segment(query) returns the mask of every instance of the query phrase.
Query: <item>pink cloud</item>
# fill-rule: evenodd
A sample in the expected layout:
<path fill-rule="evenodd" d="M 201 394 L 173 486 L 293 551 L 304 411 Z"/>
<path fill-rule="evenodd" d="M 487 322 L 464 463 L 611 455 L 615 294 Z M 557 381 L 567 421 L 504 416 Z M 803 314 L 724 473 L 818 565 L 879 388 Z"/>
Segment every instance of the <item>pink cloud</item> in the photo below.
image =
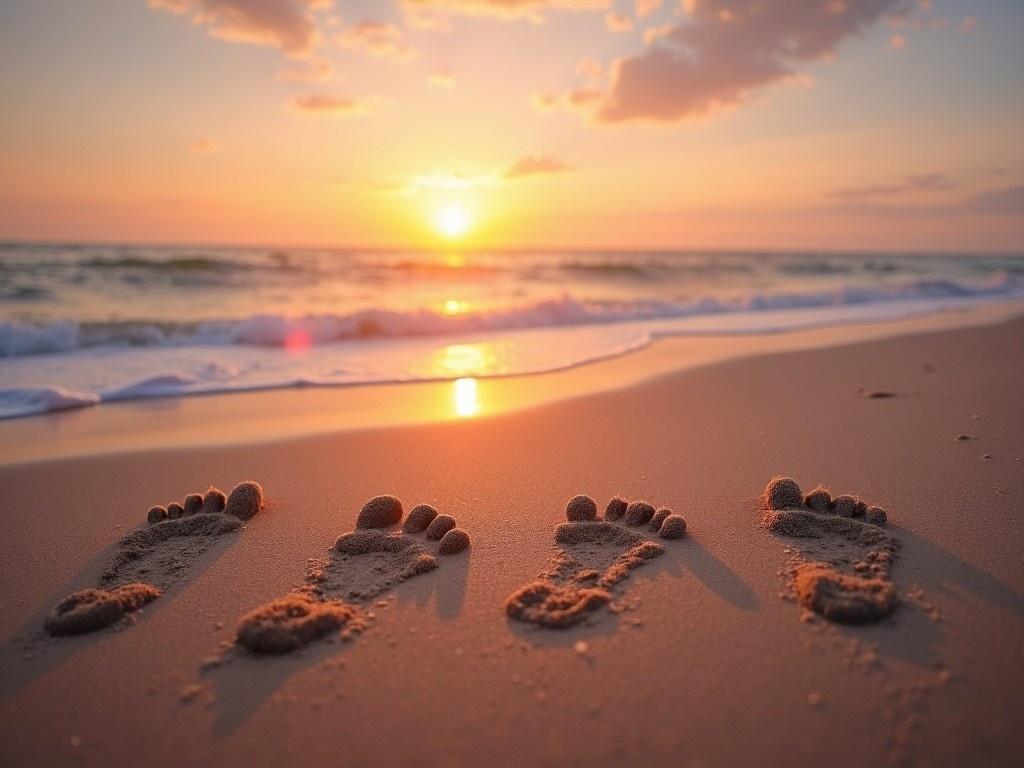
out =
<path fill-rule="evenodd" d="M 455 88 L 457 84 L 456 78 L 453 74 L 446 72 L 437 72 L 429 75 L 427 81 L 431 87 L 450 90 Z"/>
<path fill-rule="evenodd" d="M 318 26 L 309 11 L 330 6 L 323 0 L 149 0 L 149 5 L 156 9 L 165 10 L 190 17 L 194 25 L 205 27 L 211 36 L 228 41 L 277 47 L 292 55 L 307 55 L 319 42 Z"/>
<path fill-rule="evenodd" d="M 276 79 L 281 80 L 299 82 L 325 82 L 331 80 L 334 75 L 334 68 L 330 61 L 323 58 L 313 58 L 308 61 L 298 62 L 285 67 L 277 73 Z"/>
<path fill-rule="evenodd" d="M 608 30 L 615 33 L 630 31 L 633 27 L 633 23 L 630 17 L 622 13 L 612 11 L 606 14 L 604 18 L 605 25 Z"/>
<path fill-rule="evenodd" d="M 363 21 L 343 31 L 337 38 L 338 42 L 347 47 L 363 51 L 378 58 L 401 60 L 409 60 L 415 58 L 418 52 L 408 43 L 402 30 L 392 24 L 373 21 Z"/>
<path fill-rule="evenodd" d="M 635 11 L 637 18 L 642 19 L 649 15 L 661 7 L 662 0 L 635 0 Z"/>
<path fill-rule="evenodd" d="M 467 15 L 485 15 L 509 18 L 528 18 L 539 19 L 544 11 L 553 9 L 574 10 L 606 10 L 611 6 L 611 0 L 402 0 L 402 4 L 407 13 L 415 18 L 430 17 L 429 14 L 448 12 Z"/>
<path fill-rule="evenodd" d="M 202 138 L 191 143 L 189 147 L 190 151 L 197 154 L 212 154 L 220 151 L 222 147 L 220 143 L 210 139 Z"/>
<path fill-rule="evenodd" d="M 637 120 L 672 122 L 707 113 L 718 107 L 736 104 L 751 90 L 792 76 L 797 65 L 831 56 L 843 41 L 861 33 L 889 13 L 899 13 L 905 6 L 905 0 L 845 0 L 841 3 L 785 0 L 687 0 L 688 18 L 663 34 L 648 36 L 653 44 L 643 52 L 617 60 L 611 67 L 612 83 L 593 111 L 597 120 L 610 123 Z"/>

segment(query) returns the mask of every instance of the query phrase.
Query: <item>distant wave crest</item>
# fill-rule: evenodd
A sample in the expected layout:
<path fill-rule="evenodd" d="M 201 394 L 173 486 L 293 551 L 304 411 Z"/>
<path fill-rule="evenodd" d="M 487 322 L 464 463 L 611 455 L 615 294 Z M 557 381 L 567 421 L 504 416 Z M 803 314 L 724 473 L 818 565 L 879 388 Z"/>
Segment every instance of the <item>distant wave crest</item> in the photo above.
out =
<path fill-rule="evenodd" d="M 8 322 L 0 323 L 0 358 L 69 352 L 80 349 L 110 345 L 133 346 L 236 345 L 283 347 L 294 345 L 318 345 L 359 339 L 412 338 L 479 332 L 679 318 L 726 313 L 812 308 L 915 299 L 984 298 L 1024 296 L 1024 279 L 1003 272 L 981 282 L 962 282 L 946 279 L 922 279 L 891 287 L 846 287 L 830 291 L 794 293 L 762 293 L 731 300 L 718 297 L 707 297 L 684 301 L 587 302 L 568 295 L 524 306 L 490 311 L 481 310 L 455 314 L 423 309 L 404 312 L 376 309 L 338 315 L 327 314 L 292 317 L 258 314 L 243 319 L 189 323 L 138 321 L 80 323 L 71 320 L 42 325 Z"/>

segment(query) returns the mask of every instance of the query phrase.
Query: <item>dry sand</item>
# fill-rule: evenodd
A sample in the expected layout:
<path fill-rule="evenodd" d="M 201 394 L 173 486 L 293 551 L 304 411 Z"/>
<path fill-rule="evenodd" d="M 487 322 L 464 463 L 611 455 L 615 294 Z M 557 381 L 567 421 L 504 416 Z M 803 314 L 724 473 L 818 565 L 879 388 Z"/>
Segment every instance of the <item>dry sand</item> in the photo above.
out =
<path fill-rule="evenodd" d="M 474 765 L 1015 765 L 1024 757 L 1024 565 L 1024 319 L 1001 324 L 725 362 L 620 389 L 485 419 L 342 433 L 224 449 L 143 451 L 0 467 L 0 585 L 0 765 L 244 766 L 293 764 Z M 239 617 L 297 586 L 339 533 L 352 529 L 365 499 L 386 492 L 410 501 L 426 501 L 471 535 L 473 547 L 361 604 L 367 628 L 349 643 L 328 639 L 279 658 L 240 656 L 222 667 L 203 663 L 234 637 Z M 860 627 L 831 624 L 801 610 L 789 586 L 787 540 L 762 528 L 758 497 L 767 479 L 778 473 L 852 494 L 888 511 L 886 531 L 901 542 L 890 576 L 902 600 L 889 619 Z M 98 582 L 122 535 L 144 522 L 145 509 L 201 485 L 228 487 L 249 477 L 261 481 L 273 502 L 227 545 L 200 553 L 185 577 L 143 610 L 131 628 L 26 645 L 61 596 Z M 666 551 L 629 575 L 618 614 L 607 610 L 570 630 L 543 629 L 505 617 L 505 599 L 544 570 L 568 499 L 582 491 L 596 498 L 652 499 L 686 518 L 686 537 L 657 543 Z M 335 630 L 354 618 L 343 611 L 314 618 Z M 0 426 L 0 440 L 9 441 L 32 428 Z M 864 397 L 861 389 L 896 393 L 895 397 Z M 307 392 L 276 399 L 301 406 Z M 608 367 L 576 370 L 600 378 Z"/>

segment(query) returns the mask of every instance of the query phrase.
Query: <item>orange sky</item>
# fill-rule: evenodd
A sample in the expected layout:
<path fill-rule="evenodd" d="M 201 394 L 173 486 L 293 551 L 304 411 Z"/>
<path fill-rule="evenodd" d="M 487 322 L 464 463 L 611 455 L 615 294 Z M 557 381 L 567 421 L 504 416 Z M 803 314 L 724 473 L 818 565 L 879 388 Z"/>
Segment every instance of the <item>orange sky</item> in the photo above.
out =
<path fill-rule="evenodd" d="M 1 92 L 6 114 L 0 129 L 0 238 L 21 239 L 401 246 L 675 248 L 701 247 L 956 250 L 1024 250 L 1024 51 L 1024 4 L 1012 0 L 911 2 L 907 0 L 359 0 L 99 0 L 87 4 L 13 1 L 0 8 Z M 465 236 L 445 237 L 440 213 L 466 221 Z"/>

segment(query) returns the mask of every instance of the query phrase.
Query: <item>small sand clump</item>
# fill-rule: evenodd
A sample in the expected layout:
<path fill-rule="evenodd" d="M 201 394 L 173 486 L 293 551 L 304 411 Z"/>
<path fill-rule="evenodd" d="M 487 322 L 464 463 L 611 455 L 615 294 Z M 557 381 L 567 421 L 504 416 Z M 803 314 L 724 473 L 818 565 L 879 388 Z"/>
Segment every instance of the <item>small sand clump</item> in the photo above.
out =
<path fill-rule="evenodd" d="M 887 513 L 883 508 L 876 506 L 872 506 L 867 508 L 865 515 L 866 522 L 878 526 L 884 526 L 887 522 Z"/>
<path fill-rule="evenodd" d="M 827 566 L 817 563 L 810 563 L 799 567 L 794 575 L 793 588 L 801 605 L 831 621 L 848 624 L 860 624 L 876 622 L 891 615 L 898 604 L 898 597 L 894 586 L 887 579 L 862 577 L 845 575 Z"/>
<path fill-rule="evenodd" d="M 190 516 L 198 513 L 202 509 L 203 503 L 203 496 L 197 493 L 193 493 L 186 496 L 184 500 L 183 509 L 183 516 Z"/>
<path fill-rule="evenodd" d="M 686 535 L 686 521 L 681 515 L 675 514 L 670 514 L 665 519 L 660 528 L 660 534 L 662 538 L 669 539 L 679 539 Z"/>
<path fill-rule="evenodd" d="M 153 524 L 161 522 L 168 518 L 168 510 L 161 505 L 155 505 L 148 510 L 147 517 L 148 524 Z"/>
<path fill-rule="evenodd" d="M 662 524 L 666 518 L 673 514 L 672 510 L 667 508 L 662 508 L 657 510 L 651 520 L 650 525 L 652 531 L 660 531 Z"/>
<path fill-rule="evenodd" d="M 212 487 L 205 494 L 200 512 L 207 514 L 217 514 L 223 511 L 226 505 L 226 495 L 219 489 Z"/>
<path fill-rule="evenodd" d="M 822 486 L 819 486 L 807 494 L 804 500 L 804 505 L 814 511 L 821 513 L 826 513 L 830 511 L 830 507 L 832 500 L 830 491 Z"/>
<path fill-rule="evenodd" d="M 456 520 L 450 515 L 441 514 L 434 518 L 426 529 L 426 538 L 432 540 L 439 540 L 447 533 L 456 527 Z"/>
<path fill-rule="evenodd" d="M 236 633 L 236 643 L 252 653 L 269 654 L 281 654 L 293 651 L 328 634 L 339 631 L 357 616 L 357 611 L 352 605 L 339 601 L 317 601 L 302 595 L 288 595 L 274 600 L 251 611 L 240 620 Z"/>
<path fill-rule="evenodd" d="M 449 555 L 458 553 L 468 548 L 470 544 L 468 533 L 462 529 L 456 527 L 451 529 L 444 534 L 440 541 L 438 549 L 438 553 L 442 555 Z"/>
<path fill-rule="evenodd" d="M 609 500 L 606 506 L 605 515 L 606 520 L 614 521 L 623 517 L 628 507 L 628 503 L 621 498 L 616 496 Z"/>
<path fill-rule="evenodd" d="M 629 504 L 626 510 L 625 517 L 625 523 L 630 526 L 637 526 L 645 524 L 651 521 L 655 513 L 654 507 L 646 502 L 642 501 L 637 501 Z"/>
<path fill-rule="evenodd" d="M 184 509 L 182 505 L 176 502 L 172 502 L 167 505 L 167 519 L 178 519 L 184 515 Z"/>
<path fill-rule="evenodd" d="M 831 506 L 833 511 L 841 517 L 847 518 L 851 518 L 855 516 L 857 510 L 858 502 L 856 498 L 847 494 L 843 494 L 834 499 Z"/>
<path fill-rule="evenodd" d="M 437 509 L 428 504 L 418 504 L 411 510 L 402 527 L 403 532 L 413 534 L 423 532 L 438 515 Z"/>
<path fill-rule="evenodd" d="M 580 494 L 570 499 L 566 506 L 566 519 L 571 522 L 582 521 L 593 521 L 597 519 L 597 506 L 595 501 L 590 496 Z"/>
<path fill-rule="evenodd" d="M 265 504 L 263 490 L 260 484 L 254 481 L 244 481 L 234 487 L 228 496 L 224 508 L 224 512 L 242 520 L 250 519 L 264 508 Z"/>
<path fill-rule="evenodd" d="M 590 613 L 608 604 L 612 596 L 606 590 L 597 588 L 559 587 L 546 580 L 538 579 L 523 586 L 508 598 L 505 606 L 507 615 L 516 620 L 537 624 L 544 627 L 564 629 L 577 624 L 587 618 Z"/>
<path fill-rule="evenodd" d="M 763 491 L 762 499 L 767 509 L 772 510 L 791 509 L 803 506 L 803 496 L 799 486 L 792 478 L 778 476 L 771 479 Z"/>
<path fill-rule="evenodd" d="M 356 524 L 356 528 L 364 529 L 369 528 L 385 528 L 398 523 L 402 519 L 403 509 L 401 501 L 392 495 L 379 495 L 372 498 L 364 504 L 359 513 Z"/>
<path fill-rule="evenodd" d="M 64 598 L 53 610 L 45 621 L 44 628 L 50 635 L 57 636 L 83 634 L 111 625 L 120 619 L 124 614 L 135 611 L 158 597 L 161 593 L 159 589 L 149 584 L 133 583 L 110 590 L 91 588 L 79 590 Z"/>

